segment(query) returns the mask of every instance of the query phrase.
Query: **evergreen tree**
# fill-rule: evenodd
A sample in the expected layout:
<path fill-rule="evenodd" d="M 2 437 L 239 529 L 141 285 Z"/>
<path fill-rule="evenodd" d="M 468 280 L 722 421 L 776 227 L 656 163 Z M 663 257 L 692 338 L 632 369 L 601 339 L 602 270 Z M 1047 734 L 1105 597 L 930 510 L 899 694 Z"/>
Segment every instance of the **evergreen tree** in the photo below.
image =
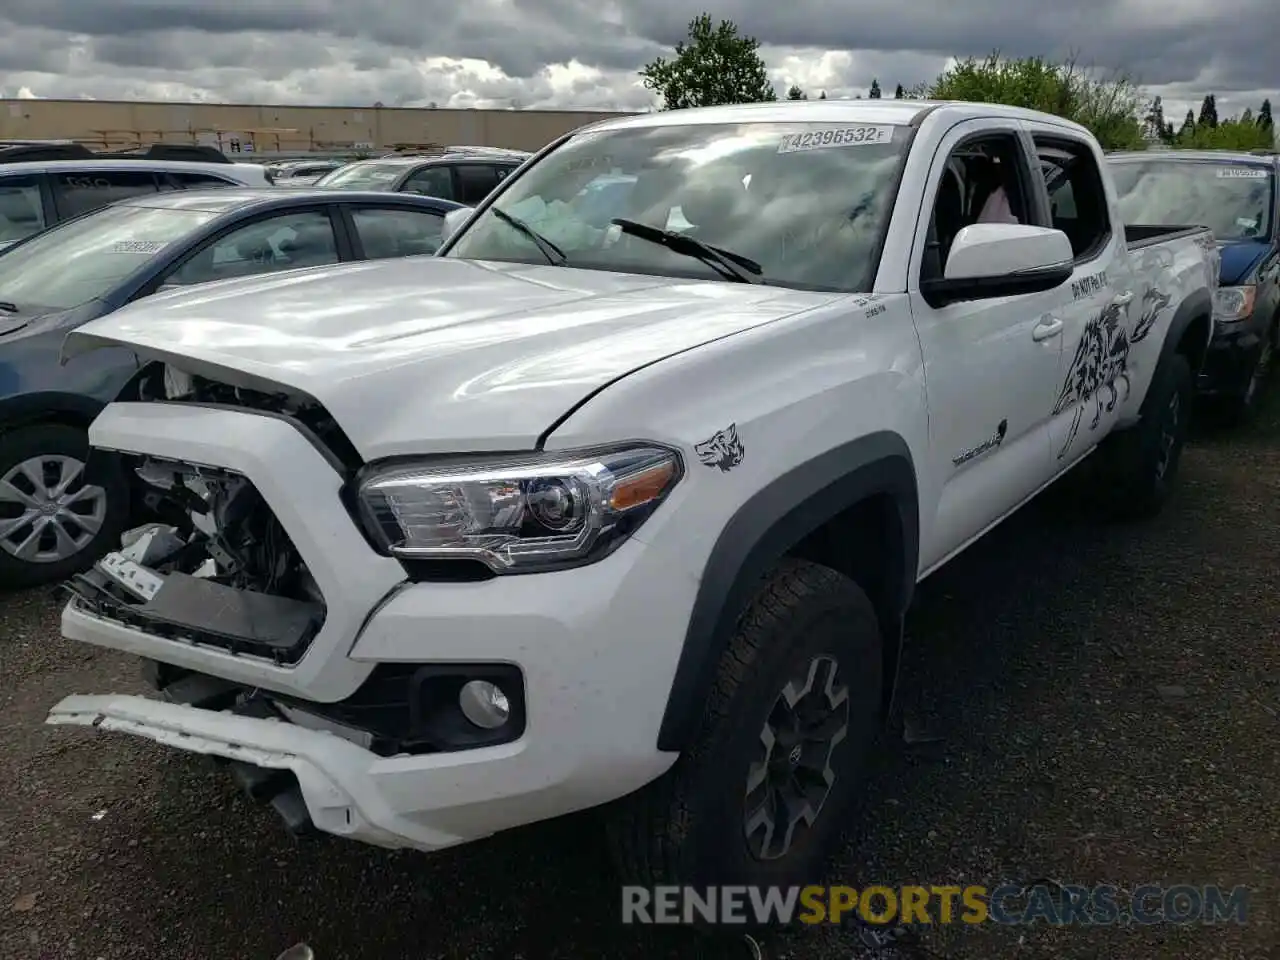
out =
<path fill-rule="evenodd" d="M 1258 126 L 1268 130 L 1272 129 L 1274 125 L 1272 115 L 1271 103 L 1269 99 L 1265 99 L 1262 104 L 1256 121 Z"/>
<path fill-rule="evenodd" d="M 1201 128 L 1216 128 L 1218 124 L 1218 116 L 1216 106 L 1216 98 L 1214 94 L 1207 94 L 1202 102 L 1200 113 L 1197 122 L 1197 126 Z"/>
<path fill-rule="evenodd" d="M 869 93 L 869 99 L 880 99 L 882 96 L 881 89 L 878 83 L 878 79 L 873 78 Z"/>
<path fill-rule="evenodd" d="M 826 100 L 827 98 L 825 91 L 821 91 L 819 99 L 822 100 Z"/>
<path fill-rule="evenodd" d="M 1178 139 L 1183 139 L 1194 134 L 1196 123 L 1194 112 L 1190 109 L 1188 109 L 1183 123 L 1177 134 Z"/>
<path fill-rule="evenodd" d="M 1144 121 L 1144 135 L 1149 140 L 1162 140 L 1165 127 L 1162 100 L 1161 96 L 1156 96 L 1152 102 Z"/>
<path fill-rule="evenodd" d="M 903 87 L 901 84 L 897 84 L 895 92 L 894 99 L 900 100 L 905 98 L 905 92 Z"/>
<path fill-rule="evenodd" d="M 794 84 L 787 90 L 786 99 L 795 101 L 808 99 L 807 94 L 805 94 L 799 86 Z"/>

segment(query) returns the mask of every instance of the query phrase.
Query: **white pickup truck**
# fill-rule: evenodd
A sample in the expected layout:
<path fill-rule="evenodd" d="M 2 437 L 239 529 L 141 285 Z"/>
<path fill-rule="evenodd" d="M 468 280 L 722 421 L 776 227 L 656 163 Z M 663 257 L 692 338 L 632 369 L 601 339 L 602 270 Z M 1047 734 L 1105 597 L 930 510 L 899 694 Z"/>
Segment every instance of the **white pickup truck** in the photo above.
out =
<path fill-rule="evenodd" d="M 1192 384 L 1209 342 L 1218 253 L 1207 229 L 1124 228 L 1098 144 L 1084 128 L 1051 116 L 992 105 L 889 100 L 766 104 L 668 112 L 604 121 L 557 140 L 456 225 L 438 257 L 314 269 L 159 295 L 71 333 L 67 351 L 128 345 L 146 365 L 91 427 L 95 459 L 125 464 L 147 491 L 159 520 L 73 582 L 61 626 L 65 637 L 142 656 L 160 697 L 73 695 L 53 707 L 49 723 L 92 725 L 227 759 L 237 779 L 299 830 L 315 829 L 379 845 L 432 851 L 557 815 L 603 806 L 624 875 L 638 882 L 785 883 L 814 877 L 857 787 L 863 751 L 891 708 L 905 614 L 916 584 L 1088 456 L 1092 481 L 1124 513 L 1149 516 L 1163 505 L 1177 467 Z M 613 209 L 579 218 L 576 204 L 600 177 L 616 188 Z"/>

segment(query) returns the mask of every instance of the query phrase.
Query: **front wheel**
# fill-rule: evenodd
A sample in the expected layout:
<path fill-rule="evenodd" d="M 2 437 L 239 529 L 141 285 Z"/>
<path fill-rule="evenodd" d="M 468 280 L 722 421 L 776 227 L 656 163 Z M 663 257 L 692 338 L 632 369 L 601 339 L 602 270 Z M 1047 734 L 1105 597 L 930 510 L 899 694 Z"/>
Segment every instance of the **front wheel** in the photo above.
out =
<path fill-rule="evenodd" d="M 115 542 L 125 522 L 128 505 L 127 485 L 116 470 L 92 484 L 86 482 L 85 473 L 89 444 L 84 430 L 59 424 L 35 424 L 0 435 L 0 587 L 29 587 L 60 581 L 89 566 Z"/>
<path fill-rule="evenodd" d="M 1263 339 L 1248 381 L 1242 393 L 1230 399 L 1227 414 L 1234 424 L 1245 424 L 1253 420 L 1256 415 L 1264 397 L 1274 368 L 1275 346 L 1277 331 L 1273 329 Z"/>
<path fill-rule="evenodd" d="M 614 851 L 625 882 L 646 886 L 670 883 L 697 886 L 732 884 L 792 886 L 817 881 L 857 791 L 864 757 L 878 730 L 882 680 L 881 639 L 873 606 L 855 582 L 831 569 L 804 561 L 786 560 L 764 584 L 742 619 L 721 661 L 698 736 L 663 778 L 619 802 L 608 823 Z"/>

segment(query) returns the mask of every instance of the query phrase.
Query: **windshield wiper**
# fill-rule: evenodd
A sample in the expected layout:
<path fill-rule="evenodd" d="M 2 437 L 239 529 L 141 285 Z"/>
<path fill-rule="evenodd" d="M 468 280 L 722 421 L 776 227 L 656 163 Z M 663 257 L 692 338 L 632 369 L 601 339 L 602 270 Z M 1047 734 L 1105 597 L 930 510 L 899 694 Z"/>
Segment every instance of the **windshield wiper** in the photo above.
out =
<path fill-rule="evenodd" d="M 567 259 L 565 253 L 556 245 L 544 237 L 522 220 L 495 206 L 490 208 L 490 212 L 529 238 L 552 265 L 563 265 Z"/>
<path fill-rule="evenodd" d="M 0 312 L 15 313 L 19 312 L 18 306 L 10 302 L 6 302 L 0 301 Z"/>
<path fill-rule="evenodd" d="M 760 264 L 744 256 L 711 245 L 688 235 L 624 218 L 612 218 L 611 223 L 618 226 L 624 233 L 665 246 L 675 252 L 694 257 L 717 269 L 728 278 L 737 282 L 761 284 L 763 269 Z"/>

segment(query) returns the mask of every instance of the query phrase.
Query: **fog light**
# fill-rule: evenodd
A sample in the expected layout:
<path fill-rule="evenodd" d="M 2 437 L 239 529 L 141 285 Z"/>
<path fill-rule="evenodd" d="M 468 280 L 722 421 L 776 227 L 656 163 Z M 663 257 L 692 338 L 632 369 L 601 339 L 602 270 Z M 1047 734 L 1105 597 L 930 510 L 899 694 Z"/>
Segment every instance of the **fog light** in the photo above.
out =
<path fill-rule="evenodd" d="M 485 680 L 474 680 L 465 684 L 461 689 L 459 696 L 459 706 L 465 717 L 476 726 L 486 729 L 495 729 L 506 723 L 510 715 L 510 709 L 508 698 L 497 685 Z"/>

